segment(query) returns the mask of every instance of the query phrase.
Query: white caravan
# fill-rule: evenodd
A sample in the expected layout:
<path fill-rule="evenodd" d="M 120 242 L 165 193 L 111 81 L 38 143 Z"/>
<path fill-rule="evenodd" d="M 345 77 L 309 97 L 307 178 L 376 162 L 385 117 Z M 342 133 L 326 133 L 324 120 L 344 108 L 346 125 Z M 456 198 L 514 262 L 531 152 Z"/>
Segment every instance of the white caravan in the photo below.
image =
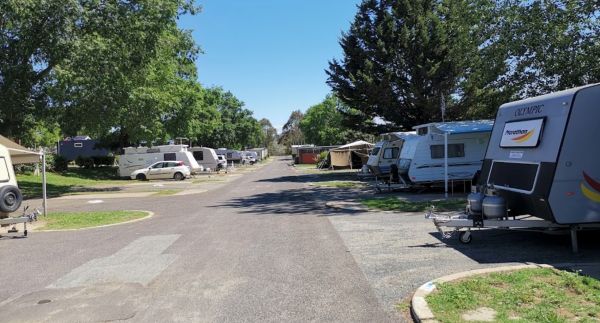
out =
<path fill-rule="evenodd" d="M 257 153 L 257 160 L 260 161 L 261 161 L 267 158 L 268 156 L 268 149 L 266 148 L 254 148 L 249 150 Z"/>
<path fill-rule="evenodd" d="M 403 150 L 403 145 L 410 140 L 418 137 L 414 131 L 412 132 L 399 132 L 383 134 L 381 136 L 381 141 L 377 142 L 370 154 L 368 160 L 367 165 L 372 174 L 378 177 L 384 177 L 389 175 L 393 164 L 397 164 L 399 157 L 401 158 L 402 153 L 407 154 L 408 150 Z M 412 154 L 407 157 L 412 159 Z"/>
<path fill-rule="evenodd" d="M 188 150 L 193 154 L 195 159 L 198 163 L 200 165 L 205 169 L 216 170 L 221 168 L 222 166 L 214 149 L 206 147 L 193 147 Z"/>
<path fill-rule="evenodd" d="M 22 203 L 23 198 L 21 192 L 18 187 L 9 151 L 4 145 L 0 145 L 0 218 L 4 217 L 4 215 L 17 211 Z"/>
<path fill-rule="evenodd" d="M 408 169 L 408 182 L 414 184 L 430 184 L 444 182 L 445 178 L 445 139 L 447 135 L 447 155 L 448 177 L 449 181 L 467 181 L 472 179 L 481 168 L 493 126 L 493 120 L 480 120 L 476 121 L 465 121 L 434 123 L 414 126 L 417 136 L 409 139 L 402 149 L 401 157 L 398 161 L 398 168 L 401 173 Z"/>
<path fill-rule="evenodd" d="M 190 167 L 191 173 L 194 174 L 202 171 L 203 167 L 198 164 L 191 152 L 187 150 L 187 145 L 161 145 L 163 146 L 145 147 L 128 147 L 124 149 L 124 154 L 119 156 L 119 176 L 124 177 L 129 177 L 133 171 L 146 167 L 158 161 L 183 161 L 186 166 Z"/>

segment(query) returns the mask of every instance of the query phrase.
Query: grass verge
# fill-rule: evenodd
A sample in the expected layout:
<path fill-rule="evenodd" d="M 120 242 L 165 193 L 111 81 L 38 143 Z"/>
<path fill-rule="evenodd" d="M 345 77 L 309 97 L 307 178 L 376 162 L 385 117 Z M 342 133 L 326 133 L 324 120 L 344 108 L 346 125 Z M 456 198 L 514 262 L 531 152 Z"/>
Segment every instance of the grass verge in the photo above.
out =
<path fill-rule="evenodd" d="M 537 268 L 478 276 L 454 282 L 439 284 L 436 291 L 427 296 L 427 302 L 439 322 L 456 322 L 463 321 L 462 314 L 483 307 L 487 307 L 496 311 L 496 322 L 565 322 L 569 321 L 586 322 L 596 322 L 600 320 L 600 280 L 570 272 L 547 268 Z"/>
<path fill-rule="evenodd" d="M 124 185 L 126 181 L 118 179 L 115 168 L 111 167 L 101 167 L 103 168 L 88 169 L 70 168 L 68 171 L 59 173 L 47 172 L 47 193 L 49 197 L 54 197 L 76 192 L 87 192 L 106 191 L 106 188 L 102 189 L 97 186 L 120 185 Z M 42 177 L 31 174 L 17 174 L 18 185 L 26 199 L 37 198 L 42 197 Z"/>
<path fill-rule="evenodd" d="M 184 190 L 178 189 L 165 189 L 167 190 L 162 190 L 155 192 L 157 193 L 152 194 L 152 196 L 168 196 L 176 194 L 181 192 Z"/>
<path fill-rule="evenodd" d="M 315 186 L 325 187 L 340 188 L 360 188 L 365 186 L 365 183 L 352 181 L 327 181 L 323 182 L 316 182 L 312 184 Z"/>
<path fill-rule="evenodd" d="M 432 200 L 428 201 L 409 201 L 400 199 L 393 197 L 389 197 L 385 198 L 373 198 L 360 200 L 362 204 L 369 208 L 390 211 L 413 212 L 421 212 L 426 210 L 433 205 L 437 211 L 454 211 L 464 209 L 466 203 L 465 199 Z"/>
<path fill-rule="evenodd" d="M 45 217 L 40 218 L 46 224 L 42 227 L 38 228 L 38 230 L 52 230 L 77 229 L 93 227 L 124 222 L 129 221 L 147 216 L 148 212 L 138 211 L 97 211 L 93 212 L 51 212 Z"/>

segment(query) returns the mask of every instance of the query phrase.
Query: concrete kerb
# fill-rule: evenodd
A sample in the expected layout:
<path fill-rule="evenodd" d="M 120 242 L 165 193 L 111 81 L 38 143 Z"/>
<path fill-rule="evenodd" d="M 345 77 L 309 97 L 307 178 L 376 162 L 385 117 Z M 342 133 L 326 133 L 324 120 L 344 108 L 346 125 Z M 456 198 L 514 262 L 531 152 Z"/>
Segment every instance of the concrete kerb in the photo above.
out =
<path fill-rule="evenodd" d="M 73 229 L 67 229 L 45 230 L 37 230 L 37 227 L 32 230 L 37 233 L 44 232 L 54 232 L 75 231 L 86 230 L 102 228 L 115 226 L 120 225 L 128 224 L 141 221 L 146 220 L 154 216 L 154 212 L 145 210 L 125 210 L 128 211 L 143 212 L 147 213 L 147 215 L 141 218 L 130 220 L 128 221 L 109 224 L 97 226 L 81 228 Z"/>
<path fill-rule="evenodd" d="M 428 282 L 420 286 L 415 292 L 411 300 L 411 315 L 416 322 L 432 323 L 437 321 L 425 298 L 428 295 L 436 289 L 436 284 L 448 282 L 473 276 L 499 272 L 513 271 L 530 268 L 554 268 L 569 267 L 576 264 L 567 264 L 553 265 L 555 266 L 544 264 L 523 264 L 521 265 L 515 265 L 481 269 L 462 272 L 444 276 Z"/>

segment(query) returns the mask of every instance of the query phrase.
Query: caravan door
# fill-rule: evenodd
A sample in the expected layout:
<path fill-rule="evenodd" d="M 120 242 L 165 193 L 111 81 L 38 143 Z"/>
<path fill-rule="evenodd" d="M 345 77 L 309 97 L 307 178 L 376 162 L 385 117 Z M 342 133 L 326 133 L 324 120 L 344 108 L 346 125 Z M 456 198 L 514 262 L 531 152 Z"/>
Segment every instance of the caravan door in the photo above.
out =
<path fill-rule="evenodd" d="M 384 145 L 379 153 L 380 155 L 379 166 L 382 174 L 389 174 L 391 170 L 391 166 L 396 163 L 399 156 L 402 145 L 403 140 L 396 140 L 398 141 L 389 142 Z"/>

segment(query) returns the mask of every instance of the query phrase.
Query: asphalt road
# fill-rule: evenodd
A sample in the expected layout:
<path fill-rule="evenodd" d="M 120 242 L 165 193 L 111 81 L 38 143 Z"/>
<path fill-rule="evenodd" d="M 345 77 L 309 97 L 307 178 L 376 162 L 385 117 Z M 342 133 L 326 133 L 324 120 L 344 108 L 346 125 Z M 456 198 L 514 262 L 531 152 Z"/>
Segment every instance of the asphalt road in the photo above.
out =
<path fill-rule="evenodd" d="M 54 210 L 137 209 L 154 211 L 156 216 L 144 221 L 105 228 L 66 232 L 35 232 L 25 239 L 0 239 L 0 322 L 89 322 L 127 320 L 133 322 L 382 322 L 407 320 L 406 313 L 398 312 L 396 305 L 409 297 L 417 286 L 437 277 L 472 269 L 533 262 L 558 265 L 600 278 L 600 236 L 595 232 L 580 235 L 580 254 L 570 252 L 569 237 L 526 232 L 484 230 L 473 233 L 473 242 L 465 246 L 455 239 L 444 239 L 431 223 L 419 213 L 396 213 L 335 210 L 325 207 L 325 203 L 335 200 L 345 201 L 374 194 L 365 190 L 323 188 L 309 183 L 332 178 L 299 172 L 288 166 L 291 160 L 279 159 L 257 171 L 234 177 L 229 183 L 213 183 L 205 193 L 177 196 L 105 199 L 103 204 L 90 204 L 84 199 L 53 199 L 50 205 Z M 424 195 L 418 194 L 407 198 L 422 199 Z"/>
<path fill-rule="evenodd" d="M 116 209 L 140 209 L 153 211 L 157 215 L 147 220 L 113 227 L 67 232 L 35 232 L 25 239 L 2 239 L 0 251 L 0 322 L 82 322 L 128 320 L 134 322 L 251 322 L 311 321 L 384 322 L 398 319 L 391 311 L 385 310 L 373 291 L 361 269 L 326 215 L 330 211 L 300 193 L 310 189 L 304 181 L 289 180 L 296 174 L 287 166 L 288 160 L 279 160 L 253 173 L 249 173 L 219 187 L 201 194 L 181 196 L 111 199 L 101 204 L 62 201 L 52 206 L 63 210 Z"/>

